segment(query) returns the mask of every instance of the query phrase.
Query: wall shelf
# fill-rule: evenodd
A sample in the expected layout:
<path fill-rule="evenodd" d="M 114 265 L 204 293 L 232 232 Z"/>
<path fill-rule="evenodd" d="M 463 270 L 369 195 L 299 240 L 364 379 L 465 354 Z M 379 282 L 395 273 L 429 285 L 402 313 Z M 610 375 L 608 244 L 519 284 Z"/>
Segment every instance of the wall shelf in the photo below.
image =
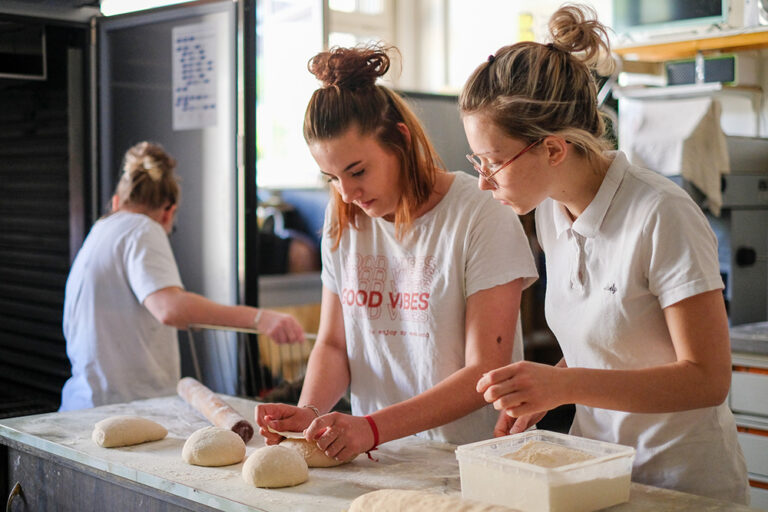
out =
<path fill-rule="evenodd" d="M 768 47 L 768 27 L 763 26 L 735 31 L 721 32 L 716 35 L 674 40 L 667 39 L 658 42 L 618 46 L 613 48 L 613 52 L 626 61 L 661 62 L 670 60 L 694 57 L 697 53 L 726 52 L 732 52 L 763 49 Z"/>
<path fill-rule="evenodd" d="M 760 26 L 737 30 L 723 31 L 704 36 L 688 34 L 682 34 L 639 44 L 616 45 L 612 51 L 621 58 L 620 72 L 664 76 L 664 63 L 671 60 L 696 58 L 699 53 L 703 55 L 721 52 L 738 52 L 764 49 L 768 48 L 768 27 Z M 761 86 L 730 86 L 718 82 L 668 86 L 635 86 L 613 87 L 613 93 L 619 99 L 674 99 L 722 94 L 746 96 L 750 98 L 756 121 L 756 131 L 760 134 L 761 116 L 763 105 L 763 91 Z M 718 30 L 714 25 L 711 30 Z"/>
<path fill-rule="evenodd" d="M 717 82 L 709 83 L 655 87 L 649 86 L 645 87 L 641 86 L 636 86 L 618 87 L 614 89 L 614 93 L 618 98 L 637 99 L 663 99 L 707 96 L 716 93 L 736 94 L 749 96 L 754 100 L 759 98 L 762 94 L 762 88 L 758 86 L 730 86 Z"/>

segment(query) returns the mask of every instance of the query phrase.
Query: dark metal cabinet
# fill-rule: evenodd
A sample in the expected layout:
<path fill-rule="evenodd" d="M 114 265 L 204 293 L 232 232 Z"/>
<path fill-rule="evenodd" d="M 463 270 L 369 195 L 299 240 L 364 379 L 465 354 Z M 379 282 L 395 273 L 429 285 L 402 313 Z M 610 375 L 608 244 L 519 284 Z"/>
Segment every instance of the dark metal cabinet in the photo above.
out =
<path fill-rule="evenodd" d="M 108 473 L 26 446 L 7 441 L 9 446 L 0 445 L 0 460 L 2 464 L 1 483 L 4 496 L 8 497 L 8 508 L 9 512 L 77 511 L 92 510 L 170 512 L 191 511 L 211 512 L 216 510 L 148 486 L 142 485 Z M 17 482 L 20 486 L 14 491 Z"/>

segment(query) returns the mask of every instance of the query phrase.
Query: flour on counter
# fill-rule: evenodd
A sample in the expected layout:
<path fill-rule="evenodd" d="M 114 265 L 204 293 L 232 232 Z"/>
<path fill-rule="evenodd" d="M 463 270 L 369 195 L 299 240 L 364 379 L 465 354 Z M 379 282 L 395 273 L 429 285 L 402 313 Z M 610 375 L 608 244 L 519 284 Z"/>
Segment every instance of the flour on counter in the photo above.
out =
<path fill-rule="evenodd" d="M 176 395 L 75 411 L 53 413 L 0 420 L 0 429 L 12 438 L 18 437 L 35 447 L 114 475 L 228 512 L 246 510 L 250 507 L 271 512 L 321 512 L 347 509 L 352 500 L 363 493 L 383 488 L 422 489 L 441 493 L 460 494 L 460 486 L 453 446 L 441 445 L 412 436 L 382 445 L 376 452 L 377 463 L 362 455 L 350 463 L 333 468 L 313 468 L 309 470 L 309 480 L 300 486 L 271 490 L 254 487 L 242 480 L 243 462 L 229 466 L 211 467 L 196 466 L 185 463 L 181 456 L 184 443 L 196 430 L 211 425 L 205 417 Z M 122 414 L 148 417 L 166 427 L 169 435 L 163 440 L 127 447 L 106 450 L 93 443 L 91 435 L 95 423 L 108 417 Z M 244 417 L 253 418 L 257 402 L 227 395 L 225 400 Z M 256 434 L 246 445 L 246 457 L 265 445 L 264 439 Z"/>

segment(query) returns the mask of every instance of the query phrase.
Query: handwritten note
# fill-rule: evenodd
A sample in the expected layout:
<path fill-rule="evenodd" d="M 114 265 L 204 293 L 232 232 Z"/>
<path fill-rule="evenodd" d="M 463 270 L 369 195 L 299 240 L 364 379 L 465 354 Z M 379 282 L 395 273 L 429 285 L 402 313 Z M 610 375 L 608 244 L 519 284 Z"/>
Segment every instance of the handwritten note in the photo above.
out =
<path fill-rule="evenodd" d="M 173 57 L 173 130 L 197 129 L 215 125 L 217 120 L 216 87 L 216 33 L 215 26 L 210 24 L 196 24 L 174 27 L 172 31 Z"/>

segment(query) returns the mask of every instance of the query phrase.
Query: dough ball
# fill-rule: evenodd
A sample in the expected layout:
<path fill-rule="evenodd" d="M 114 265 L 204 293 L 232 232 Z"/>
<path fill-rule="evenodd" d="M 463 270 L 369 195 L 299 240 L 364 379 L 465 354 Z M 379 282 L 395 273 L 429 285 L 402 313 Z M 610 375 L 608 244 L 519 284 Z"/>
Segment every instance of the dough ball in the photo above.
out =
<path fill-rule="evenodd" d="M 114 416 L 97 422 L 91 436 L 93 441 L 100 446 L 109 448 L 134 445 L 165 438 L 168 432 L 163 426 L 151 420 L 137 416 Z"/>
<path fill-rule="evenodd" d="M 213 426 L 209 426 L 200 429 L 193 433 L 184 444 L 181 457 L 189 464 L 201 466 L 222 466 L 236 464 L 242 461 L 245 455 L 246 449 L 243 439 L 236 433 L 229 429 Z"/>
<path fill-rule="evenodd" d="M 390 489 L 384 489 L 371 492 L 360 496 L 352 502 L 348 512 L 366 512 L 374 510 L 380 512 L 420 511 L 439 512 L 513 512 L 513 509 L 496 505 L 484 504 L 478 502 L 466 500 L 457 495 L 443 495 L 425 491 Z"/>
<path fill-rule="evenodd" d="M 300 484 L 308 480 L 308 467 L 303 457 L 293 450 L 279 445 L 273 445 L 257 449 L 250 455 L 243 466 L 242 475 L 246 482 L 257 487 L 271 488 L 292 486 Z"/>
<path fill-rule="evenodd" d="M 304 439 L 284 439 L 279 446 L 284 446 L 293 450 L 300 454 L 304 459 L 309 467 L 333 467 L 345 463 L 328 456 L 324 452 L 320 451 L 315 443 L 311 443 Z"/>

